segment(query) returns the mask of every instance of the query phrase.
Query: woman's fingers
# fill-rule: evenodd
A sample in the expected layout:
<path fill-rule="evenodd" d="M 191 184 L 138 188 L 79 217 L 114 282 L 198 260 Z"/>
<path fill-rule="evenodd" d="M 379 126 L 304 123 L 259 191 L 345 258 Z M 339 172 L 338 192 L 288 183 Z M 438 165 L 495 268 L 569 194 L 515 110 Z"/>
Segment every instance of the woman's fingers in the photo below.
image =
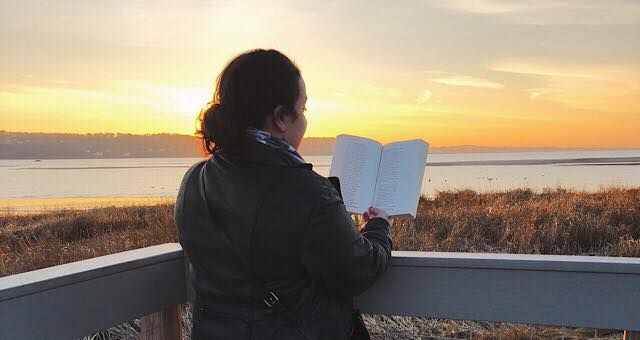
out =
<path fill-rule="evenodd" d="M 381 209 L 376 208 L 372 207 L 369 207 L 368 211 L 368 217 L 367 221 L 369 218 L 378 217 L 383 218 L 389 222 L 391 225 L 391 221 L 388 216 L 386 212 Z"/>
<path fill-rule="evenodd" d="M 374 217 L 382 217 L 387 218 L 388 216 L 386 212 L 381 209 L 370 207 L 368 210 L 369 216 Z"/>
<path fill-rule="evenodd" d="M 371 218 L 378 217 L 382 218 L 386 220 L 391 224 L 391 220 L 388 216 L 386 212 L 381 209 L 376 208 L 372 207 L 369 207 L 362 215 L 364 219 L 365 222 L 368 222 Z"/>

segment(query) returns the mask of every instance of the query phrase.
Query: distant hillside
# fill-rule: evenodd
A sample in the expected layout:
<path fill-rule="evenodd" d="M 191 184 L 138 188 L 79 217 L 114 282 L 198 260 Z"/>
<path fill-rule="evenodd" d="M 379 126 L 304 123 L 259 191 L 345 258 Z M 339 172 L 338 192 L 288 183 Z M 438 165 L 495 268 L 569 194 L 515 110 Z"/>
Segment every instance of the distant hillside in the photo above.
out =
<path fill-rule="evenodd" d="M 28 133 L 11 132 L 0 131 L 0 159 L 22 159 L 113 158 L 175 157 L 201 157 L 199 142 L 196 138 L 187 135 L 169 134 L 138 135 L 128 134 L 111 134 L 107 133 L 91 134 Z"/>
<path fill-rule="evenodd" d="M 0 159 L 43 159 L 76 158 L 142 158 L 165 157 L 202 157 L 200 140 L 193 136 L 176 134 L 157 134 L 143 135 L 103 133 L 95 134 L 37 133 L 8 132 L 0 130 Z M 536 148 L 489 147 L 469 145 L 441 147 L 432 147 L 429 153 L 483 153 L 578 150 L 605 150 L 593 148 L 577 148 L 569 149 L 542 147 Z M 304 156 L 331 155 L 335 142 L 335 138 L 329 137 L 312 137 L 304 139 L 300 148 L 300 153 Z"/>
<path fill-rule="evenodd" d="M 55 159 L 112 158 L 197 157 L 202 157 L 200 140 L 194 136 L 175 134 L 157 134 L 143 135 L 102 133 L 96 134 L 35 133 L 12 132 L 0 131 L 0 159 Z M 335 138 L 306 138 L 300 149 L 304 155 L 331 155 Z"/>
<path fill-rule="evenodd" d="M 299 151 L 301 155 L 330 155 L 333 153 L 333 149 L 335 142 L 335 138 L 331 137 L 310 137 L 308 138 L 304 138 L 300 146 Z"/>

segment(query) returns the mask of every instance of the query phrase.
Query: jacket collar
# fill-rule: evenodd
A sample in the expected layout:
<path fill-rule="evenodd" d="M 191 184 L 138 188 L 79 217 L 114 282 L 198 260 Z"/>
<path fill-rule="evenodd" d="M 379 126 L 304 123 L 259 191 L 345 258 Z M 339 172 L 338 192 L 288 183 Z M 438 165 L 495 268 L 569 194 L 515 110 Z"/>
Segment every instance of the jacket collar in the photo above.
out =
<path fill-rule="evenodd" d="M 223 151 L 215 153 L 213 156 L 232 161 L 265 165 L 286 167 L 299 168 L 304 168 L 312 170 L 312 163 L 299 163 L 294 160 L 282 150 L 275 149 L 266 145 L 254 141 L 248 140 L 244 145 L 242 151 L 238 153 L 228 154 Z"/>

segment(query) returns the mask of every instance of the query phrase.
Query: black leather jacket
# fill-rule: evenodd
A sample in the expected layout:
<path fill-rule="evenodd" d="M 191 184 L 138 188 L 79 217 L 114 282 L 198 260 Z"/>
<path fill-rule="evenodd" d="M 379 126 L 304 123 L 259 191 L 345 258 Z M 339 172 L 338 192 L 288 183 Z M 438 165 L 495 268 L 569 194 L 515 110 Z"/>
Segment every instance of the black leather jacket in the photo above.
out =
<path fill-rule="evenodd" d="M 194 268 L 193 282 L 196 292 L 192 339 L 348 339 L 350 335 L 353 297 L 363 292 L 386 271 L 391 255 L 391 242 L 388 223 L 382 218 L 371 219 L 360 232 L 353 223 L 338 193 L 327 179 L 314 172 L 309 164 L 296 164 L 280 151 L 258 143 L 249 143 L 242 154 L 232 158 L 221 155 L 212 156 L 209 160 L 197 163 L 185 174 L 177 199 L 175 217 L 179 232 L 179 239 Z M 267 307 L 263 302 L 264 292 L 247 274 L 247 270 L 277 294 L 283 306 L 295 316 L 297 325 L 279 310 Z M 213 216 L 207 213 L 207 203 Z"/>

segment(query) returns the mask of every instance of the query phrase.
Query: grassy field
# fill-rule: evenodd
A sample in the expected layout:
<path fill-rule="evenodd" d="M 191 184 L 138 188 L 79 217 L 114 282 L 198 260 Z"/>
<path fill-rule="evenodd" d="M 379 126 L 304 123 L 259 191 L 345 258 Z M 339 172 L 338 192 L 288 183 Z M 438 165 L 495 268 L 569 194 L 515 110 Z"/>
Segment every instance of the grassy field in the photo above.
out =
<path fill-rule="evenodd" d="M 417 220 L 410 221 L 395 221 L 393 228 L 394 250 L 524 253 L 547 254 L 623 256 L 640 257 L 640 188 L 632 189 L 608 189 L 593 193 L 577 192 L 559 189 L 536 192 L 526 189 L 495 193 L 477 193 L 473 191 L 442 192 L 432 199 L 421 198 Z M 63 210 L 30 214 L 0 213 L 0 276 L 3 276 L 136 248 L 176 241 L 176 229 L 172 219 L 173 204 L 160 204 L 154 206 L 120 207 L 108 207 L 85 210 Z M 423 320 L 408 318 L 381 318 L 367 317 L 371 328 L 390 326 L 394 330 L 408 334 L 419 332 L 445 337 L 468 337 L 472 332 L 474 338 L 509 338 L 528 337 L 551 338 L 563 336 L 591 337 L 595 334 L 590 330 L 574 330 L 479 322 Z"/>

